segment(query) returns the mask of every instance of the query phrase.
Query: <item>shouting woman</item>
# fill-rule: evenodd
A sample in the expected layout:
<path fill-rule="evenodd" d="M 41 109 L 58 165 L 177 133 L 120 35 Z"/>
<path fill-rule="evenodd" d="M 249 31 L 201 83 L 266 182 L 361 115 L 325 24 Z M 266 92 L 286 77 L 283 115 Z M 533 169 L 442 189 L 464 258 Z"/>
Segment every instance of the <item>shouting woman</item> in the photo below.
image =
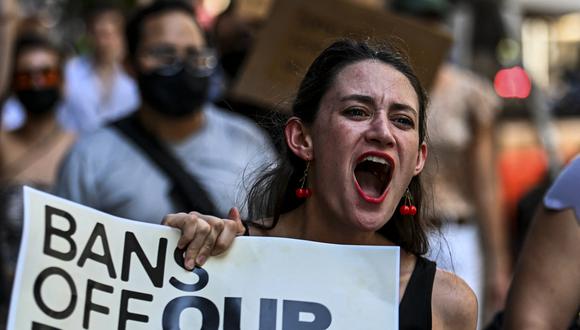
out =
<path fill-rule="evenodd" d="M 397 246 L 401 247 L 399 322 L 401 329 L 475 329 L 477 319 L 477 301 L 471 289 L 455 275 L 436 268 L 434 263 L 422 257 L 428 250 L 427 232 L 429 225 L 421 216 L 422 199 L 420 177 L 427 155 L 425 116 L 427 97 L 418 79 L 404 57 L 390 46 L 373 47 L 366 43 L 346 40 L 335 42 L 321 53 L 310 67 L 299 88 L 292 110 L 292 117 L 281 127 L 286 149 L 279 160 L 258 179 L 251 191 L 249 221 L 242 222 L 236 209 L 232 209 L 229 219 L 220 219 L 193 212 L 165 216 L 164 223 L 183 230 L 177 246 L 185 249 L 185 266 L 190 269 L 205 262 L 208 256 L 221 253 L 230 245 L 236 235 L 283 237 L 339 244 Z"/>

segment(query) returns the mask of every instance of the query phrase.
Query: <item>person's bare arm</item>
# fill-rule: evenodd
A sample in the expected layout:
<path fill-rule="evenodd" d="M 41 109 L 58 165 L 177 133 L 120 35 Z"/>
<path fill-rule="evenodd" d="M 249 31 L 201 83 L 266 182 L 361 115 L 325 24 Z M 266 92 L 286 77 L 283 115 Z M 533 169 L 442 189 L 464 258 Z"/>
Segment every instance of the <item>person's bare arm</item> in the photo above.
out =
<path fill-rule="evenodd" d="M 580 305 L 580 227 L 571 209 L 560 211 L 549 211 L 542 207 L 538 212 L 532 223 L 518 262 L 507 301 L 505 319 L 505 329 L 566 329 L 576 314 Z"/>
<path fill-rule="evenodd" d="M 12 65 L 12 55 L 18 20 L 18 13 L 16 0 L 0 0 L 0 101 L 4 100 L 8 93 L 9 81 L 10 80 L 9 76 Z"/>

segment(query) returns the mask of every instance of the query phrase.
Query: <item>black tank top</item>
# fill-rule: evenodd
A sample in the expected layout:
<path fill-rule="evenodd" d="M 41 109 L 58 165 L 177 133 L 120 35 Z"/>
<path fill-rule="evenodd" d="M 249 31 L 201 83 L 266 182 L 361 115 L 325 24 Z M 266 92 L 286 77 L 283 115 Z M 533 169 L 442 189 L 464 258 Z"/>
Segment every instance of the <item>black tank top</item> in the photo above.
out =
<path fill-rule="evenodd" d="M 399 306 L 399 328 L 403 330 L 428 329 L 432 329 L 432 316 L 431 301 L 433 284 L 436 268 L 436 264 L 433 262 L 421 257 L 417 257 L 417 261 L 401 302 Z"/>
<path fill-rule="evenodd" d="M 403 298 L 400 303 L 399 308 L 399 329 L 404 330 L 409 330 L 432 329 L 432 314 L 431 303 L 432 291 L 436 267 L 435 263 L 422 257 L 417 257 L 417 261 L 406 288 Z M 244 220 L 243 223 L 245 229 L 244 236 L 250 236 L 248 225 Z"/>

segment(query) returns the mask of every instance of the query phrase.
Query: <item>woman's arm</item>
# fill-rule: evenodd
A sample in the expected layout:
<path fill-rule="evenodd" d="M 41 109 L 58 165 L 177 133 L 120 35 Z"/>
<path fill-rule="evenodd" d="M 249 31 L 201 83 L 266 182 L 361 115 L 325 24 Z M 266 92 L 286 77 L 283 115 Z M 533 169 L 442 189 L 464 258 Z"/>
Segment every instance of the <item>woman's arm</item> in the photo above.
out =
<path fill-rule="evenodd" d="M 505 317 L 505 329 L 566 329 L 578 311 L 580 304 L 580 227 L 571 208 L 561 211 L 550 211 L 542 207 L 536 216 L 532 224 L 517 266 L 508 298 Z"/>
<path fill-rule="evenodd" d="M 432 329 L 444 329 L 471 330 L 476 329 L 477 325 L 478 305 L 476 296 L 468 285 L 459 277 L 449 272 L 443 270 L 437 269 L 434 281 L 432 297 Z"/>

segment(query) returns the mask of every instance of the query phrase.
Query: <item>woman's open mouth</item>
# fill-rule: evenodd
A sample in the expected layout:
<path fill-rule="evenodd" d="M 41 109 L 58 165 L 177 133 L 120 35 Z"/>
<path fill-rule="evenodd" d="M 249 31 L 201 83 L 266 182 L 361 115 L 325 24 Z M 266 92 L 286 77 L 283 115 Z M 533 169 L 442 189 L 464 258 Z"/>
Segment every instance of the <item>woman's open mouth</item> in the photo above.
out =
<path fill-rule="evenodd" d="M 365 201 L 376 204 L 380 203 L 386 198 L 388 191 L 388 187 L 391 180 L 394 167 L 394 162 L 392 158 L 386 154 L 374 152 L 369 152 L 360 156 L 354 171 L 354 179 L 356 188 L 359 194 Z"/>

